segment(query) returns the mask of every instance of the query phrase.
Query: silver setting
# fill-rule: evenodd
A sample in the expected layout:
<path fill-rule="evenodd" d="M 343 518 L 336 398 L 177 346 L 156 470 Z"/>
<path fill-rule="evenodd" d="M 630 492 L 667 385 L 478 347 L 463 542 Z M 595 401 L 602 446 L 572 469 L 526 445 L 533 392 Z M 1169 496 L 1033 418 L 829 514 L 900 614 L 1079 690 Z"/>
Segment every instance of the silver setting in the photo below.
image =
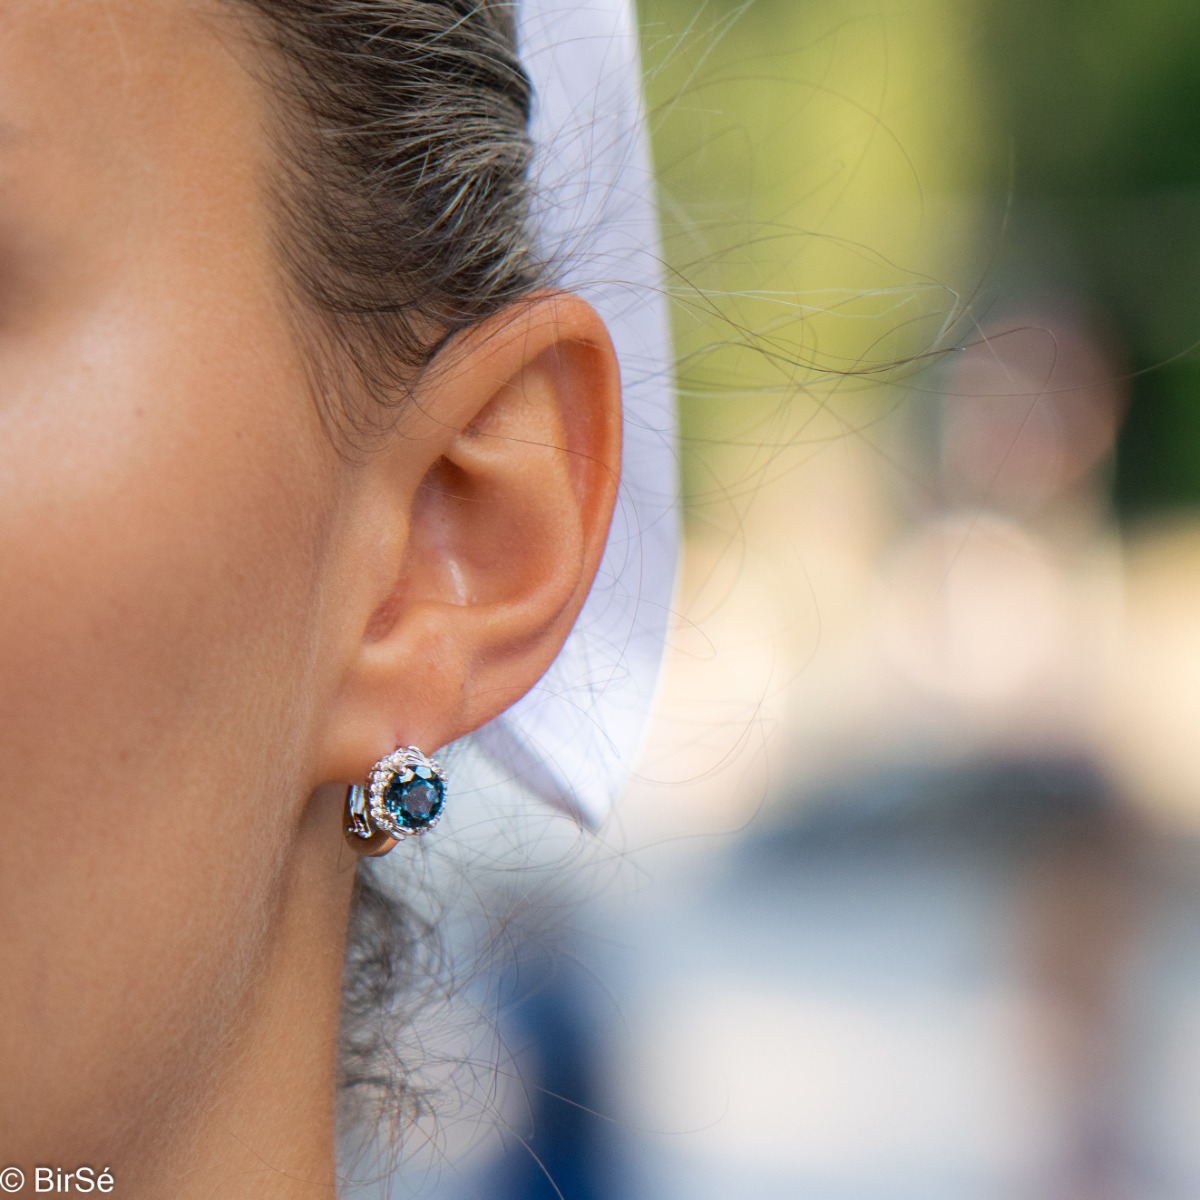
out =
<path fill-rule="evenodd" d="M 407 836 L 417 836 L 440 823 L 440 812 L 425 826 L 414 828 L 397 819 L 384 805 L 384 793 L 393 782 L 407 783 L 416 778 L 438 779 L 444 797 L 446 786 L 446 776 L 439 763 L 423 754 L 417 747 L 411 745 L 396 750 L 375 764 L 369 774 L 366 787 L 353 785 L 348 798 L 350 818 L 347 833 L 366 840 L 378 832 L 402 842 Z"/>
<path fill-rule="evenodd" d="M 372 831 L 368 822 L 367 813 L 366 795 L 363 787 L 359 785 L 351 785 L 347 799 L 350 819 L 346 832 L 366 840 L 372 838 Z"/>

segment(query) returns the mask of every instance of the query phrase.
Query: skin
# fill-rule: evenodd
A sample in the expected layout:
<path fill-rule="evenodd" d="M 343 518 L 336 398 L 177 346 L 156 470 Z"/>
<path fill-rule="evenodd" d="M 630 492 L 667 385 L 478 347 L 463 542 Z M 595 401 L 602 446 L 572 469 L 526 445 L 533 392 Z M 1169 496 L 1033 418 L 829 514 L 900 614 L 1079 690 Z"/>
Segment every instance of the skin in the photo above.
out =
<path fill-rule="evenodd" d="M 270 107 L 230 15 L 179 0 L 0 0 L 0 890 L 0 1164 L 110 1167 L 121 1198 L 333 1196 L 332 1099 L 339 978 L 355 861 L 340 832 L 343 790 L 399 743 L 435 749 L 485 722 L 534 685 L 565 639 L 596 569 L 611 512 L 619 453 L 619 395 L 613 352 L 596 314 L 573 296 L 549 295 L 457 338 L 420 383 L 393 436 L 363 461 L 338 452 L 312 403 L 286 279 L 272 255 Z"/>

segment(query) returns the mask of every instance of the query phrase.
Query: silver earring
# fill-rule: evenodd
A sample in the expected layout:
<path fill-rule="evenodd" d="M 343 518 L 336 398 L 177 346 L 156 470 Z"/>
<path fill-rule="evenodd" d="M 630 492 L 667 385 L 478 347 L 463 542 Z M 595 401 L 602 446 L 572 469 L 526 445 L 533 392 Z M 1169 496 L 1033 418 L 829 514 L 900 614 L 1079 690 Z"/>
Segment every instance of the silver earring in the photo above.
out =
<path fill-rule="evenodd" d="M 345 834 L 351 845 L 359 855 L 376 856 L 386 853 L 406 837 L 420 834 L 438 824 L 444 806 L 446 791 L 446 777 L 440 765 L 413 746 L 397 749 L 375 764 L 369 772 L 367 786 L 351 785 L 347 791 L 345 805 Z"/>

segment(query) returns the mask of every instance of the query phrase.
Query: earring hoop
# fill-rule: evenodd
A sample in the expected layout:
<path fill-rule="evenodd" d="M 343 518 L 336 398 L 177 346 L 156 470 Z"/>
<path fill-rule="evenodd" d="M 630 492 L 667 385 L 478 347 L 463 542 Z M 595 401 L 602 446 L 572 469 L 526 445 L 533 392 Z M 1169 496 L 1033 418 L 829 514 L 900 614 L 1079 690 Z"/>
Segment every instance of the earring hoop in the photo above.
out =
<path fill-rule="evenodd" d="M 358 854 L 372 857 L 385 854 L 406 837 L 421 834 L 438 824 L 444 806 L 446 791 L 446 776 L 441 766 L 413 745 L 397 749 L 371 767 L 366 786 L 352 784 L 346 793 L 344 823 L 347 840 Z"/>

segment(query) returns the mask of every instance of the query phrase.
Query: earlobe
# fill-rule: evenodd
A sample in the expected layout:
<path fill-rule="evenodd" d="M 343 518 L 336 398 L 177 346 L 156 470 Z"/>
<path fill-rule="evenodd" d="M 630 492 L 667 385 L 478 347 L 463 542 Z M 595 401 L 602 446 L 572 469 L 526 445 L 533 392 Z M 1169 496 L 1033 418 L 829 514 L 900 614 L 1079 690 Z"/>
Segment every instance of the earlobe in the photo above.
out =
<path fill-rule="evenodd" d="M 586 302 L 570 295 L 548 293 L 460 335 L 418 389 L 412 418 L 363 470 L 373 476 L 374 520 L 392 523 L 395 563 L 378 595 L 361 597 L 361 636 L 351 648 L 330 717 L 323 775 L 329 779 L 358 779 L 383 753 L 408 742 L 430 747 L 442 746 L 490 720 L 531 689 L 555 657 L 581 608 L 602 555 L 615 498 L 620 458 L 620 395 L 616 362 L 604 326 Z"/>

